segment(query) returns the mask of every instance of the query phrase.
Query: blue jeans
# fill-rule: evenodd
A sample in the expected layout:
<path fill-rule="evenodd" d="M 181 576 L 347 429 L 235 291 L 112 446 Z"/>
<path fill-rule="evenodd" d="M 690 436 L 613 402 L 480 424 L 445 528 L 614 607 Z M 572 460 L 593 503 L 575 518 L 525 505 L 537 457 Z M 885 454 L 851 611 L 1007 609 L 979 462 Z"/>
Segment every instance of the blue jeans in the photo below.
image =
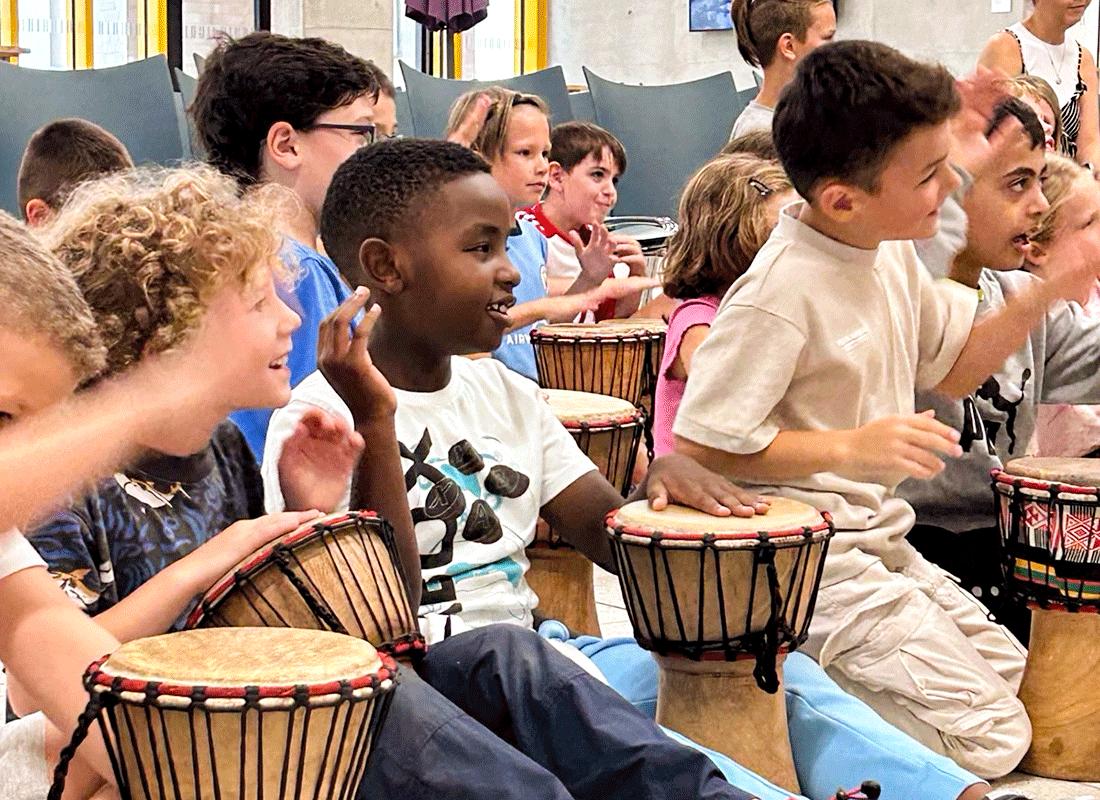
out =
<path fill-rule="evenodd" d="M 797 652 L 788 655 L 783 667 L 790 738 L 797 775 L 805 796 L 814 800 L 830 800 L 838 788 L 854 788 L 867 778 L 881 783 L 883 800 L 918 796 L 930 800 L 953 800 L 967 787 L 981 780 L 949 759 L 934 752 L 883 720 L 866 704 L 843 691 L 813 659 Z M 631 638 L 600 639 L 586 635 L 569 641 L 593 660 L 614 688 L 648 716 L 655 716 L 658 678 L 655 660 Z M 704 749 L 730 781 L 765 800 L 781 800 L 790 796 L 723 755 Z M 566 639 L 561 625 L 550 621 L 539 630 L 550 638 Z"/>
<path fill-rule="evenodd" d="M 529 630 L 513 625 L 495 625 L 454 636 L 431 647 L 417 676 L 405 669 L 357 796 L 362 800 L 377 798 L 472 800 L 479 798 L 498 800 L 626 800 L 643 796 L 655 800 L 683 800 L 690 798 L 749 800 L 751 795 L 727 782 L 712 761 L 697 749 L 674 740 L 611 688 L 601 683 Z"/>

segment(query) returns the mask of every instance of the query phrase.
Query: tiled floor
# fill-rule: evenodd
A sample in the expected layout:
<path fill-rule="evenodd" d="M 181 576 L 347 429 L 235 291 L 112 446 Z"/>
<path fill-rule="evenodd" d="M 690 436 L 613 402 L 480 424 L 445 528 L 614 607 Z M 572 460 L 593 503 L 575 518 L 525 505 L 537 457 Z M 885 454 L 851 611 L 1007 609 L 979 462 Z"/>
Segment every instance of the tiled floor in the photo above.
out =
<path fill-rule="evenodd" d="M 1033 800 L 1066 800 L 1070 798 L 1090 798 L 1100 800 L 1100 783 L 1094 784 L 1075 783 L 1036 777 L 1019 773 L 1014 773 L 994 782 L 994 796 L 1009 792 L 1015 792 Z M 595 591 L 598 615 L 603 637 L 632 636 L 632 630 L 625 609 L 617 578 L 595 567 Z M 884 798 L 884 800 L 900 800 L 896 798 Z"/>

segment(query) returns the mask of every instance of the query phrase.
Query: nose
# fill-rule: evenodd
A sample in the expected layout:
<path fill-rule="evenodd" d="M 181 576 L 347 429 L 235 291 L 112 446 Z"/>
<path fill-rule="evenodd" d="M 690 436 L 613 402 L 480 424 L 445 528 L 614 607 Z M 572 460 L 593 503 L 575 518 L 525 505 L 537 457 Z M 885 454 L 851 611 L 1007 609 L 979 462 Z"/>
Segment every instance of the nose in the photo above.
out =
<path fill-rule="evenodd" d="M 549 157 L 545 154 L 539 154 L 536 165 L 537 174 L 542 176 L 548 173 L 549 165 Z"/>
<path fill-rule="evenodd" d="M 289 335 L 299 327 L 301 323 L 301 319 L 299 315 L 284 302 L 281 297 L 275 296 L 280 308 L 281 316 L 279 332 Z"/>
<path fill-rule="evenodd" d="M 1041 189 L 1041 185 L 1037 181 L 1031 190 L 1030 216 L 1036 220 L 1051 207 Z"/>
<path fill-rule="evenodd" d="M 496 283 L 511 292 L 521 281 L 521 274 L 506 253 L 501 252 L 497 266 Z"/>

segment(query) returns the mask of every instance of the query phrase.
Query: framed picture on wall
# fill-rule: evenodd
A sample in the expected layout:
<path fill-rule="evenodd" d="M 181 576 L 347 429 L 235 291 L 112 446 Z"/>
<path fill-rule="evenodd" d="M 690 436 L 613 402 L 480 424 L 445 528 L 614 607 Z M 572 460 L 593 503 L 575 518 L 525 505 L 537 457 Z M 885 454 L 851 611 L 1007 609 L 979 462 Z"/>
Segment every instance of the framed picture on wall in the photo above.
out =
<path fill-rule="evenodd" d="M 732 30 L 733 26 L 730 14 L 730 0 L 688 0 L 689 12 L 689 30 L 697 31 Z M 834 10 L 838 5 L 837 0 L 833 0 Z"/>

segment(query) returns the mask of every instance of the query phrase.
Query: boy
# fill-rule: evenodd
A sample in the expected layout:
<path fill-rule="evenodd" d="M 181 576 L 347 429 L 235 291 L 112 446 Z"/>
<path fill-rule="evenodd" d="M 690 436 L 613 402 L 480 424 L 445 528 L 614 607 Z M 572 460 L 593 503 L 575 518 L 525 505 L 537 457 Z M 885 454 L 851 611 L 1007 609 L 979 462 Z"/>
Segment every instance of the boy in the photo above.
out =
<path fill-rule="evenodd" d="M 758 94 L 739 115 L 732 130 L 731 139 L 756 130 L 771 131 L 775 106 L 783 89 L 791 79 L 800 60 L 815 48 L 833 39 L 836 33 L 836 16 L 832 0 L 732 0 L 731 14 L 737 34 L 738 48 L 746 63 L 763 70 L 763 81 Z"/>
<path fill-rule="evenodd" d="M 288 363 L 292 387 L 316 369 L 317 332 L 320 321 L 351 294 L 332 262 L 316 250 L 320 209 L 327 186 L 337 166 L 353 152 L 378 137 L 375 116 L 381 96 L 378 68 L 335 45 L 318 38 L 293 38 L 257 31 L 238 40 L 224 39 L 207 58 L 190 111 L 209 161 L 247 186 L 267 182 L 289 189 L 295 201 L 279 229 L 286 237 L 283 259 L 300 273 L 292 296 L 286 300 L 303 321 L 295 333 Z M 270 409 L 253 409 L 235 413 L 231 419 L 241 428 L 257 461 L 261 457 Z"/>
<path fill-rule="evenodd" d="M 887 47 L 866 41 L 826 44 L 804 58 L 777 107 L 773 134 L 784 167 L 805 202 L 789 206 L 748 273 L 731 288 L 693 362 L 692 377 L 674 425 L 677 448 L 754 487 L 766 486 L 832 513 L 838 532 L 831 546 L 806 649 L 846 688 L 904 731 L 984 778 L 1013 770 L 1029 744 L 1030 726 L 1016 692 L 1025 660 L 1022 648 L 940 570 L 921 558 L 903 538 L 913 523 L 912 509 L 892 491 L 904 477 L 930 478 L 942 468 L 941 455 L 959 456 L 959 434 L 927 413 L 914 414 L 914 387 L 960 396 L 971 390 L 1020 345 L 1051 303 L 1094 275 L 1096 266 L 1082 265 L 1007 300 L 1003 308 L 975 322 L 976 292 L 931 279 L 908 240 L 934 235 L 942 200 L 960 184 L 947 159 L 986 151 L 985 120 L 963 127 L 958 92 L 947 70 L 917 63 Z M 729 375 L 751 376 L 748 391 L 729 394 Z M 961 135 L 953 138 L 948 125 L 954 120 Z"/>
<path fill-rule="evenodd" d="M 81 119 L 66 119 L 49 123 L 34 133 L 28 142 L 21 161 L 18 177 L 17 196 L 25 221 L 32 226 L 39 226 L 51 220 L 74 187 L 83 181 L 100 175 L 133 167 L 132 160 L 124 145 L 114 136 L 99 126 Z"/>
<path fill-rule="evenodd" d="M 547 190 L 541 201 L 519 212 L 517 216 L 534 224 L 547 240 L 548 250 L 545 261 L 546 289 L 550 296 L 566 294 L 583 271 L 571 233 L 587 238 L 596 226 L 601 226 L 617 201 L 617 182 L 626 169 L 626 155 L 621 143 L 613 134 L 589 122 L 567 122 L 555 126 L 551 133 L 550 159 L 547 176 Z M 626 275 L 644 275 L 646 263 L 639 243 L 630 237 L 610 234 L 615 259 L 624 266 Z M 634 294 L 616 301 L 607 300 L 596 310 L 596 320 L 628 317 L 637 310 L 640 295 Z"/>
<path fill-rule="evenodd" d="M 392 138 L 398 135 L 398 127 L 396 103 L 396 88 L 386 73 L 369 59 L 367 65 L 379 87 L 379 91 L 374 102 L 373 119 L 376 129 L 376 140 Z"/>
<path fill-rule="evenodd" d="M 931 393 L 917 393 L 916 408 L 934 408 L 937 418 L 962 432 L 963 457 L 949 460 L 944 471 L 929 481 L 905 481 L 898 491 L 914 508 L 918 523 L 908 538 L 926 557 L 961 579 L 1023 643 L 1028 640 L 1030 612 L 1006 600 L 997 552 L 999 539 L 989 484 L 990 471 L 1015 458 L 1023 457 L 1031 440 L 1040 403 L 1100 403 L 1100 375 L 1097 370 L 1100 321 L 1087 316 L 1078 304 L 1066 303 L 1052 306 L 1021 348 L 1013 354 L 975 392 L 961 400 L 948 400 Z M 1020 269 L 1029 257 L 1041 261 L 1040 245 L 1028 238 L 1048 206 L 1039 178 L 1044 172 L 1044 129 L 1032 111 L 1016 100 L 1017 113 L 1030 117 L 1026 135 L 1019 135 L 985 174 L 976 178 L 962 205 L 968 218 L 967 245 L 948 266 L 949 278 L 980 291 L 979 315 L 1003 305 L 1006 297 L 1019 293 L 1038 280 Z M 1069 230 L 1084 230 L 1095 210 L 1086 206 L 1072 210 L 1081 217 Z"/>

